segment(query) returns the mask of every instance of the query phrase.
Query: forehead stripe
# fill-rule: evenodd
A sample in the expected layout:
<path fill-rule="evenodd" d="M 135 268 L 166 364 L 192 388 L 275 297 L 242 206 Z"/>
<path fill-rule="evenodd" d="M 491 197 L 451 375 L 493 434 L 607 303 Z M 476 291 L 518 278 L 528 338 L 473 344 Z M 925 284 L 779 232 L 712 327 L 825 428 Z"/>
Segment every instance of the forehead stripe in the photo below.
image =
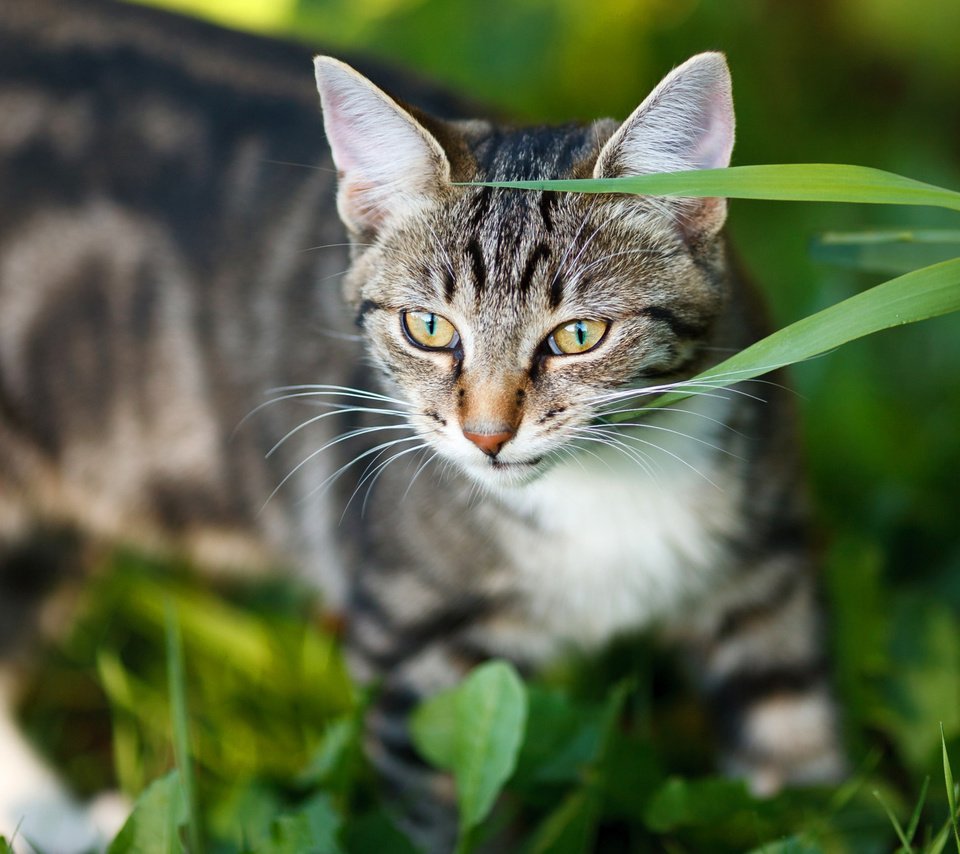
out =
<path fill-rule="evenodd" d="M 477 298 L 479 298 L 486 286 L 486 269 L 481 249 L 479 244 L 476 238 L 472 238 L 467 245 L 466 251 L 470 258 L 474 279 Z"/>
<path fill-rule="evenodd" d="M 535 248 L 528 259 L 526 263 L 519 282 L 519 287 L 522 293 L 526 294 L 529 290 L 537 266 L 541 260 L 546 260 L 550 254 L 549 248 L 544 244 L 540 243 Z"/>
<path fill-rule="evenodd" d="M 639 314 L 668 325 L 676 336 L 680 338 L 699 338 L 706 334 L 707 330 L 703 324 L 683 319 L 670 309 L 662 306 L 647 306 Z"/>

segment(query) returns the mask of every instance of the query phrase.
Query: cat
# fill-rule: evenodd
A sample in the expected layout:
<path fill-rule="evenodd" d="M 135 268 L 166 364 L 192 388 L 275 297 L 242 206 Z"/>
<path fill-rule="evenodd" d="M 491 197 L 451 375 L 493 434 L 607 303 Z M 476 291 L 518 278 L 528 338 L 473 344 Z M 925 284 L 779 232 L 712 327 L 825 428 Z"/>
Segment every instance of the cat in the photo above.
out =
<path fill-rule="evenodd" d="M 724 236 L 726 201 L 534 192 L 463 185 L 475 181 L 623 176 L 728 165 L 735 136 L 730 76 L 722 54 L 700 53 L 670 72 L 626 120 L 528 129 L 473 118 L 441 90 L 376 66 L 316 58 L 319 110 L 303 49 L 104 0 L 34 0 L 0 9 L 0 670 L 0 831 L 76 851 L 109 834 L 97 811 L 74 803 L 11 725 L 17 673 L 51 617 L 50 594 L 81 575 L 102 544 L 121 542 L 184 554 L 210 567 L 294 565 L 343 619 L 346 653 L 355 677 L 382 683 L 368 721 L 370 754 L 387 788 L 406 798 L 405 825 L 433 851 L 450 845 L 449 805 L 412 748 L 405 720 L 414 705 L 489 657 L 506 657 L 527 674 L 571 650 L 596 650 L 621 634 L 649 629 L 686 651 L 722 746 L 720 764 L 764 794 L 787 784 L 834 780 L 844 772 L 837 710 L 831 694 L 802 467 L 789 392 L 779 385 L 716 391 L 682 382 L 768 332 L 760 297 L 738 271 Z M 693 395 L 669 407 L 643 409 L 674 383 Z M 641 409 L 629 426 L 610 426 L 602 417 L 624 409 Z"/>

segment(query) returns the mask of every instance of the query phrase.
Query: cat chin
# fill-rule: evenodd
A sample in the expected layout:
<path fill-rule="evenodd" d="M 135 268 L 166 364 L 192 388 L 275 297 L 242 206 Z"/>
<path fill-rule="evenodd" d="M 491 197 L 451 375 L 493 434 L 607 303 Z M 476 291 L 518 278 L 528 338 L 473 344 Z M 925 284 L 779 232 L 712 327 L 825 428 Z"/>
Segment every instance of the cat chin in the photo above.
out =
<path fill-rule="evenodd" d="M 549 465 L 542 456 L 525 462 L 512 462 L 489 459 L 479 462 L 461 462 L 460 467 L 474 482 L 483 487 L 495 492 L 505 489 L 522 487 L 538 479 L 547 469 Z"/>

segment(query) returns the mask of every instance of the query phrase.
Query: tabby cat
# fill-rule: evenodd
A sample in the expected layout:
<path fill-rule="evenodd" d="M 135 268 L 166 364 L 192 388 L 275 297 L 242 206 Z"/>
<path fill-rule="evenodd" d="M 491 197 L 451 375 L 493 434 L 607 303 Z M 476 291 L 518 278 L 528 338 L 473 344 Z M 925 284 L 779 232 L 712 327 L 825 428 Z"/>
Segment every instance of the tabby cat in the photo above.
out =
<path fill-rule="evenodd" d="M 779 385 L 715 391 L 682 381 L 767 332 L 759 299 L 737 272 L 724 239 L 725 201 L 581 195 L 462 186 L 472 181 L 623 176 L 728 165 L 735 135 L 730 79 L 721 54 L 699 54 L 671 72 L 626 120 L 529 129 L 458 117 L 456 103 L 421 83 L 366 66 L 400 101 L 339 60 L 315 60 L 323 123 L 301 49 L 103 0 L 34 0 L 0 6 L 0 683 L 0 833 L 19 832 L 58 852 L 81 849 L 95 838 L 102 811 L 73 803 L 12 725 L 15 678 L 35 640 L 60 614 L 47 594 L 83 570 L 99 544 L 122 541 L 185 553 L 213 567 L 293 564 L 343 617 L 349 661 L 358 679 L 383 679 L 378 703 L 369 716 L 371 754 L 388 788 L 413 794 L 404 820 L 430 848 L 447 845 L 449 807 L 412 750 L 405 721 L 409 709 L 486 657 L 507 656 L 527 673 L 571 649 L 595 650 L 622 633 L 651 628 L 687 652 L 723 746 L 722 765 L 760 791 L 837 777 L 843 765 L 829 687 L 802 478 L 788 394 Z M 613 428 L 603 416 L 644 406 L 677 382 L 693 396 Z"/>

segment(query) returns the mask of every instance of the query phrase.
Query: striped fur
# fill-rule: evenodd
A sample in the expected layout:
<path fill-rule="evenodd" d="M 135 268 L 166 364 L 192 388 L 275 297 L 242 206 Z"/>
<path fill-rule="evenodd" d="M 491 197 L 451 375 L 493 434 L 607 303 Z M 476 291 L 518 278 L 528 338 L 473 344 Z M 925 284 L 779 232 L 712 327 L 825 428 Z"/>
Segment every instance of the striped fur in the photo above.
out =
<path fill-rule="evenodd" d="M 489 656 L 507 656 L 528 673 L 571 648 L 596 649 L 621 633 L 650 628 L 686 649 L 724 744 L 722 763 L 761 791 L 834 777 L 843 769 L 828 679 L 803 485 L 788 394 L 780 387 L 700 395 L 625 429 L 605 427 L 596 416 L 650 399 L 663 383 L 682 379 L 761 336 L 767 328 L 755 295 L 736 272 L 720 230 L 726 209 L 720 200 L 664 201 L 454 186 L 459 181 L 605 176 L 681 166 L 723 165 L 733 141 L 729 81 L 722 57 L 705 54 L 674 72 L 626 122 L 522 129 L 456 118 L 446 96 L 375 68 L 363 68 L 404 100 L 395 101 L 347 65 L 320 61 L 321 120 L 302 51 L 144 10 L 92 0 L 33 0 L 0 8 L 0 583 L 0 654 L 9 665 L 24 660 L 56 581 L 82 572 L 81 543 L 125 541 L 189 553 L 212 568 L 291 563 L 346 617 L 348 654 L 357 678 L 383 680 L 380 701 L 370 718 L 370 751 L 390 788 L 410 794 L 408 822 L 435 851 L 449 844 L 449 782 L 426 772 L 412 751 L 405 721 L 412 706 Z M 450 350 L 420 350 L 403 330 L 401 313 L 432 311 L 452 321 L 460 336 Z M 595 351 L 560 357 L 547 347 L 551 330 L 578 317 L 610 322 Z M 325 147 L 323 120 L 332 145 L 348 242 L 334 208 L 335 170 Z M 0 832 L 21 815 L 0 801 Z M 508 436 L 492 454 L 475 437 Z"/>

